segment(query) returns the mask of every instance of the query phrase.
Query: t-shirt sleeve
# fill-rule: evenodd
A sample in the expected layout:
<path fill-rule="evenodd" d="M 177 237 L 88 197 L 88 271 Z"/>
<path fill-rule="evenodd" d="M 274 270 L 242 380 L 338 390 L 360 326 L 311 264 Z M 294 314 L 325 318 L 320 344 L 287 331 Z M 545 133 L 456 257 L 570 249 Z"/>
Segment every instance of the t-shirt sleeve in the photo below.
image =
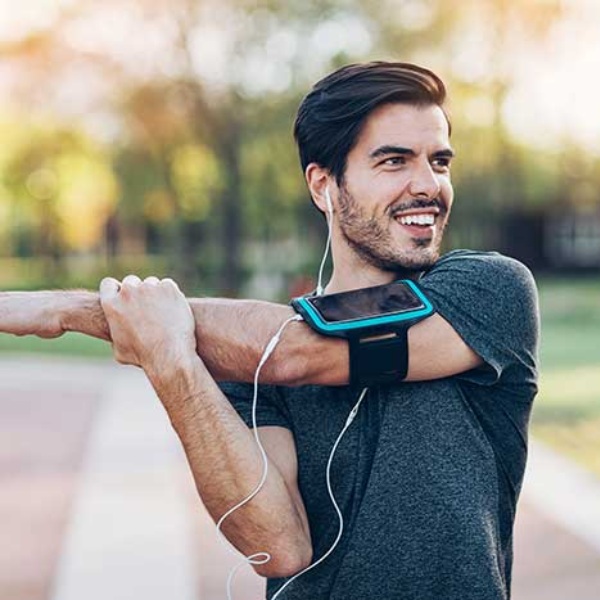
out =
<path fill-rule="evenodd" d="M 258 394 L 256 408 L 256 418 L 257 426 L 279 426 L 292 429 L 290 419 L 276 386 L 259 384 L 258 389 Z M 254 387 L 252 384 L 242 383 L 223 382 L 218 385 L 233 407 L 250 429 L 253 427 L 253 421 L 252 412 Z"/>
<path fill-rule="evenodd" d="M 439 314 L 449 322 L 469 347 L 484 360 L 483 367 L 461 374 L 461 378 L 484 385 L 493 384 L 500 380 L 507 384 L 520 384 L 536 386 L 539 327 L 539 312 L 536 286 L 530 271 L 519 261 L 494 252 L 455 251 L 445 256 L 419 281 Z"/>

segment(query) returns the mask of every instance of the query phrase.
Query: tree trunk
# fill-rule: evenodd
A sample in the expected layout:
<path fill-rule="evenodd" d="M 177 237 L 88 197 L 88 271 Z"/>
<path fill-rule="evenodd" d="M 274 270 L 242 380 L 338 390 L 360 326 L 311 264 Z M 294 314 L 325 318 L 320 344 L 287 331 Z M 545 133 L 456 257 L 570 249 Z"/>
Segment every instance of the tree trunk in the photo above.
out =
<path fill-rule="evenodd" d="M 224 146 L 221 158 L 224 164 L 227 184 L 221 198 L 222 206 L 222 220 L 219 244 L 223 253 L 223 262 L 219 280 L 219 292 L 226 296 L 237 296 L 242 284 L 242 267 L 241 263 L 242 229 L 241 181 L 238 132 L 236 127 L 235 135 L 229 136 L 228 143 Z"/>

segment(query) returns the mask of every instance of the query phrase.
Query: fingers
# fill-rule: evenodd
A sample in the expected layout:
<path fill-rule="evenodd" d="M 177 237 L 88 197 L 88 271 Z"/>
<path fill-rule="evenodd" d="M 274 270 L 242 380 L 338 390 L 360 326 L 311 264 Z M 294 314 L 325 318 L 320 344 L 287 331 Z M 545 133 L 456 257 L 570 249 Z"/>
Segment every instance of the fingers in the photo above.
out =
<path fill-rule="evenodd" d="M 100 283 L 99 289 L 101 302 L 105 302 L 106 301 L 116 297 L 120 289 L 121 285 L 118 280 L 110 277 L 104 277 Z"/>
<path fill-rule="evenodd" d="M 107 277 L 102 280 L 100 284 L 100 293 L 101 301 L 107 301 L 115 298 L 122 292 L 126 292 L 126 288 L 138 287 L 143 284 L 153 285 L 164 285 L 173 287 L 179 291 L 179 287 L 173 279 L 167 278 L 160 279 L 155 276 L 148 276 L 142 281 L 139 276 L 132 274 L 128 275 L 120 282 L 116 279 L 111 277 Z"/>
<path fill-rule="evenodd" d="M 123 287 L 124 286 L 136 286 L 141 284 L 141 279 L 136 275 L 130 274 L 125 277 L 122 282 Z"/>
<path fill-rule="evenodd" d="M 137 286 L 143 283 L 148 284 L 157 285 L 155 284 L 165 283 L 173 285 L 177 287 L 175 281 L 170 278 L 166 278 L 160 279 L 155 276 L 150 276 L 146 277 L 143 281 L 137 275 L 131 274 L 123 278 L 122 285 Z"/>
<path fill-rule="evenodd" d="M 175 288 L 179 291 L 179 287 L 178 284 L 171 278 L 167 277 L 162 279 L 161 280 L 161 284 L 170 286 Z"/>

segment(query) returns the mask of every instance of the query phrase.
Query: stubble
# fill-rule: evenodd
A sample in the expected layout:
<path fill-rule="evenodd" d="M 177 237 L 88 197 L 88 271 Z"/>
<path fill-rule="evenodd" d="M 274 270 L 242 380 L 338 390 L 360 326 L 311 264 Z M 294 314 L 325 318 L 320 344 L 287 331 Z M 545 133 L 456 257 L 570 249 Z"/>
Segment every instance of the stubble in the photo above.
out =
<path fill-rule="evenodd" d="M 396 207 L 383 217 L 368 216 L 343 183 L 340 187 L 339 206 L 339 224 L 342 235 L 346 242 L 359 258 L 366 263 L 384 271 L 413 273 L 422 271 L 431 267 L 439 257 L 440 245 L 447 222 L 447 209 L 444 203 L 438 200 L 431 201 L 416 198 Z M 411 238 L 406 248 L 399 248 L 390 229 L 394 225 L 393 220 L 394 212 L 436 206 L 440 213 L 438 219 L 442 223 L 441 227 L 432 238 Z"/>

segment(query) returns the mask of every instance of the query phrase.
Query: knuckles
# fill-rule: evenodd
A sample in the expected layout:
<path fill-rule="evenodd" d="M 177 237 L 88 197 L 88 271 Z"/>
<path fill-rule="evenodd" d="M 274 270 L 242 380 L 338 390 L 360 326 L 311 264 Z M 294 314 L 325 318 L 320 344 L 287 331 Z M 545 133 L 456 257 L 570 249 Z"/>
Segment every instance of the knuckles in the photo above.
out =
<path fill-rule="evenodd" d="M 158 289 L 170 289 L 180 291 L 178 284 L 171 277 L 166 277 L 161 279 L 155 276 L 146 277 L 143 281 L 138 275 L 130 274 L 123 278 L 122 282 L 110 277 L 105 277 L 100 284 L 100 289 L 106 286 L 112 285 L 117 287 L 117 293 L 110 297 L 105 299 L 105 302 L 109 302 L 111 298 L 120 297 L 131 297 L 132 295 L 149 293 Z"/>
<path fill-rule="evenodd" d="M 114 360 L 119 364 L 140 367 L 149 347 L 153 347 L 156 335 L 161 336 L 153 328 L 158 324 L 156 315 L 159 315 L 160 327 L 167 326 L 160 317 L 174 302 L 178 303 L 177 308 L 185 298 L 174 279 L 151 276 L 142 280 L 134 275 L 129 275 L 120 282 L 116 279 L 106 278 L 101 282 L 101 301 L 111 335 Z"/>

